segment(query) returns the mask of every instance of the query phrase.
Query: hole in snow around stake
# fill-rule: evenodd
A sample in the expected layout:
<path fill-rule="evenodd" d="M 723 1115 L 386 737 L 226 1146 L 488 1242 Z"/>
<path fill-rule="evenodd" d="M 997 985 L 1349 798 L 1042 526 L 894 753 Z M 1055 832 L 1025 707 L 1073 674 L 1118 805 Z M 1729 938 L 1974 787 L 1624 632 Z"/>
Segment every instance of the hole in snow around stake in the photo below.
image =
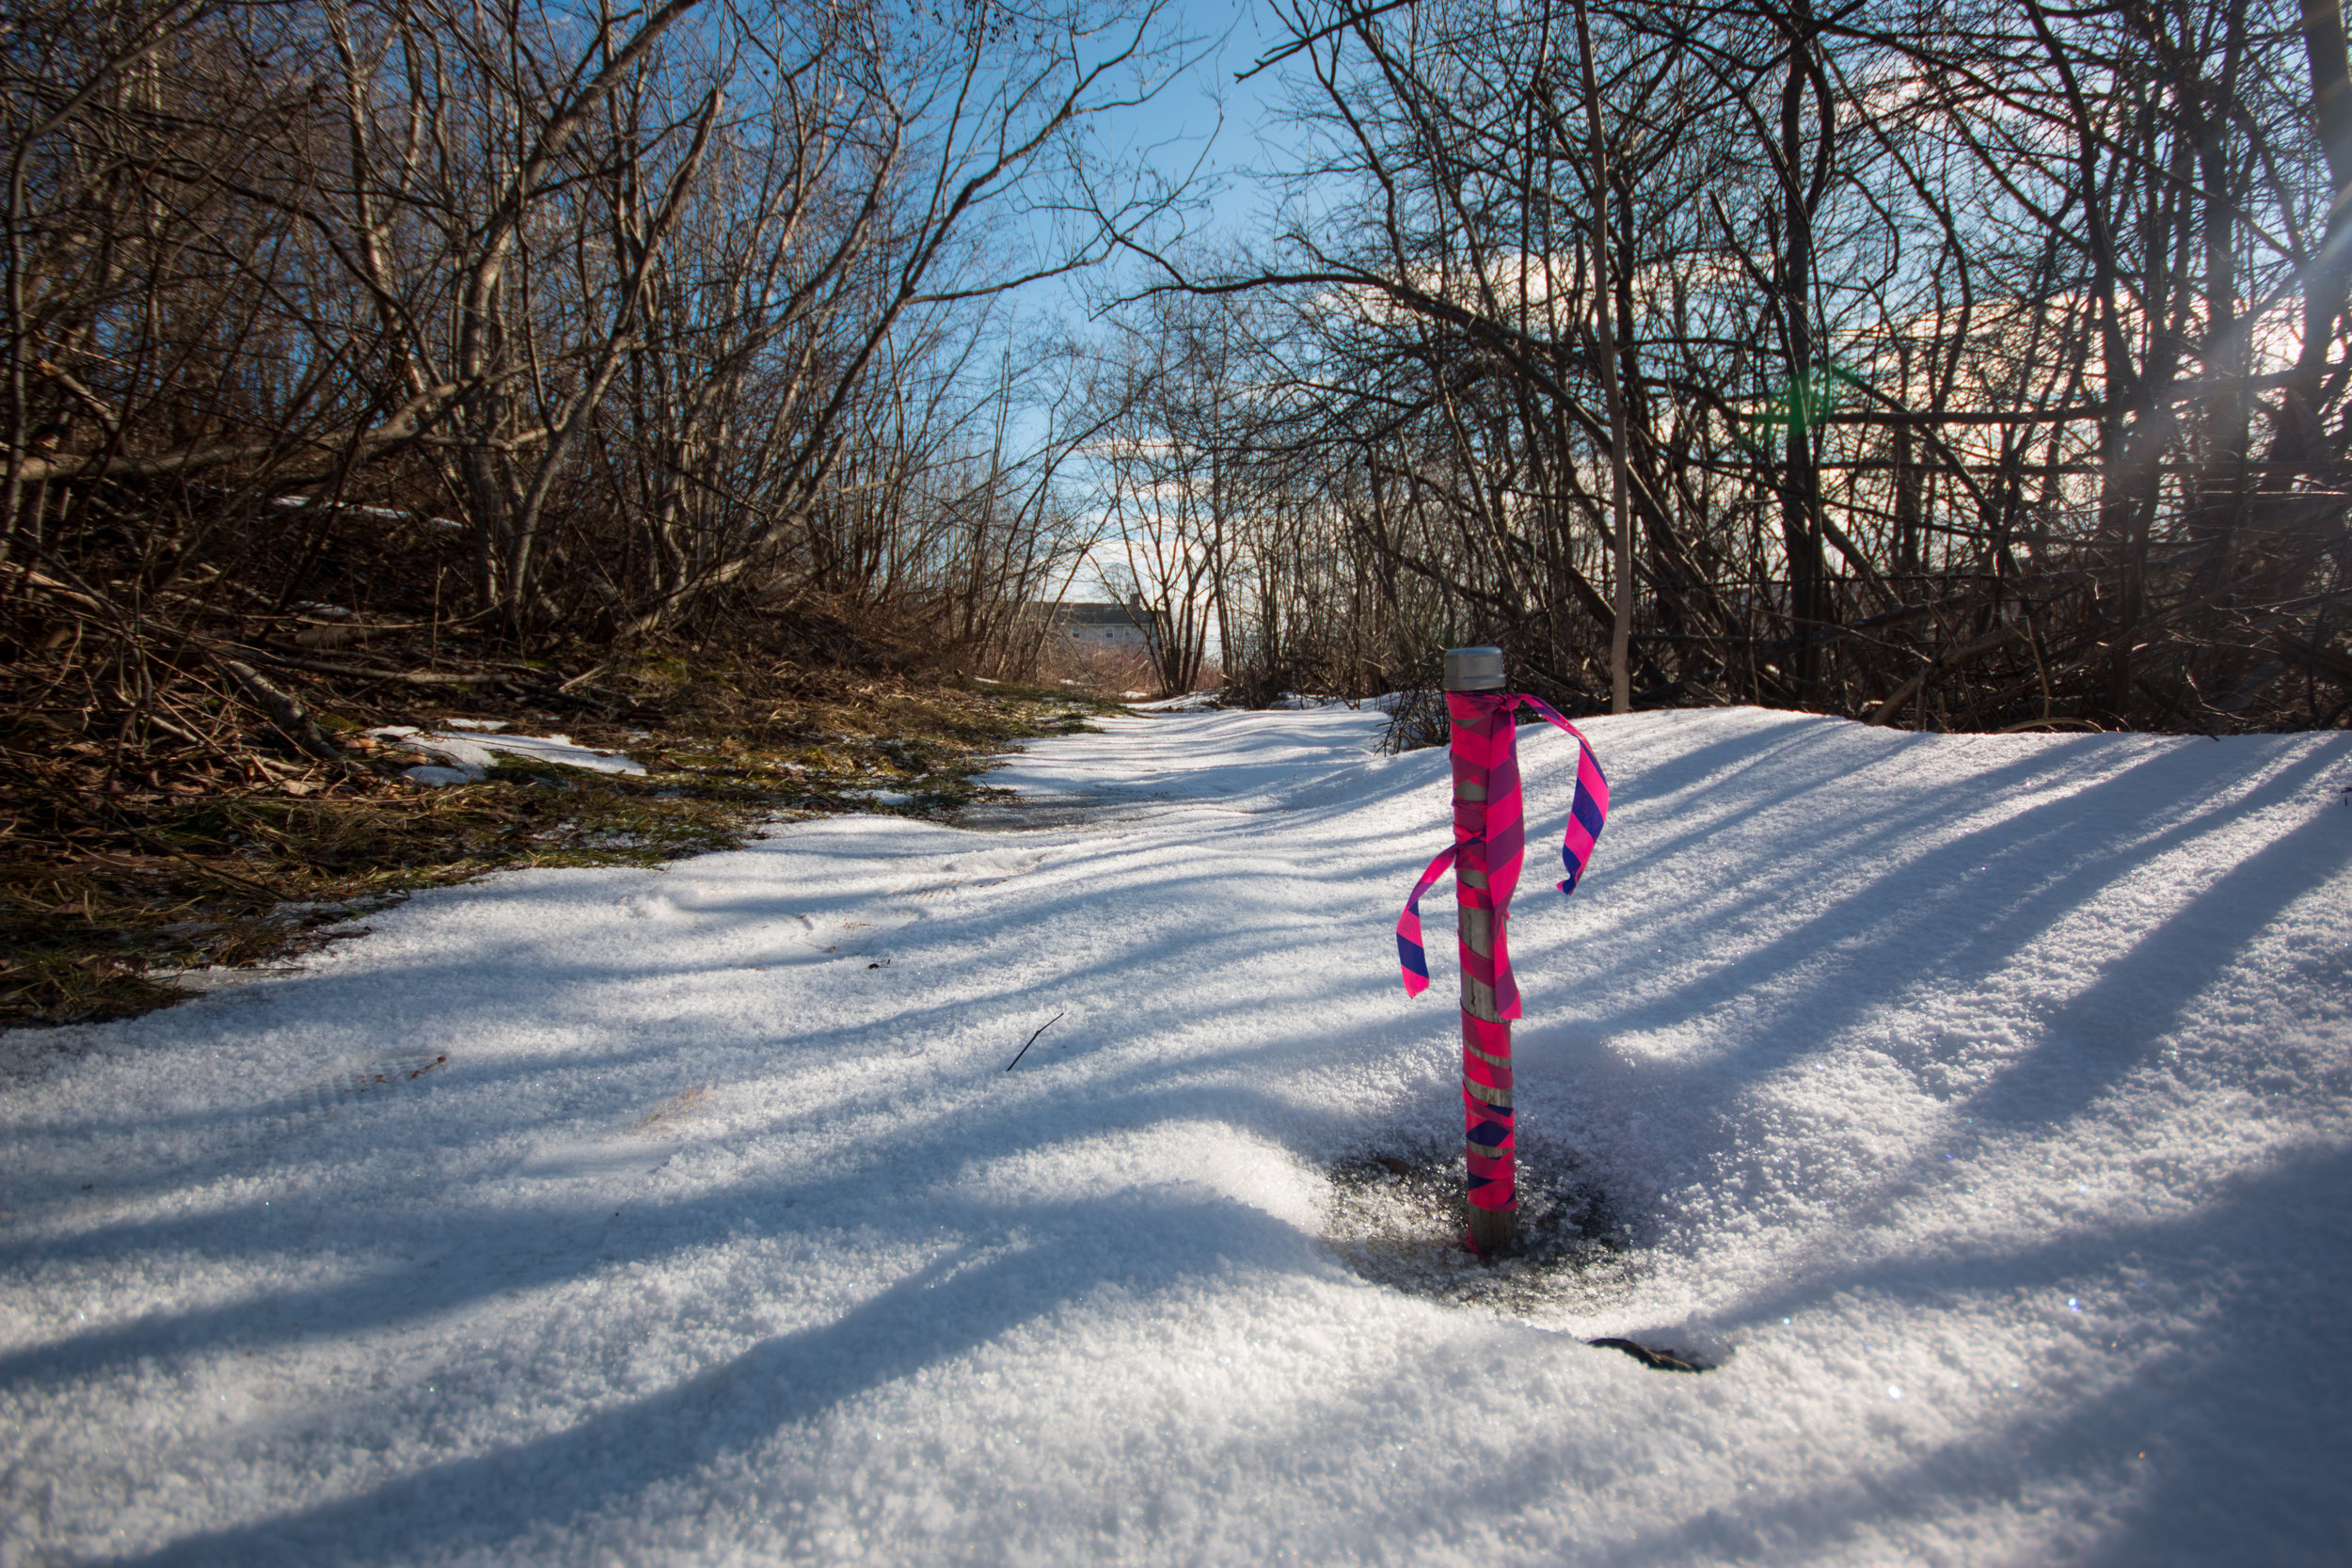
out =
<path fill-rule="evenodd" d="M 1325 1241 L 1348 1268 L 1371 1283 L 1452 1305 L 1490 1309 L 1537 1321 L 1602 1309 L 1627 1295 L 1643 1263 L 1627 1224 L 1603 1190 L 1581 1177 L 1572 1153 L 1529 1141 L 1522 1132 L 1519 1165 L 1519 1246 L 1510 1257 L 1484 1262 L 1468 1250 L 1462 1154 L 1400 1139 L 1327 1164 Z"/>

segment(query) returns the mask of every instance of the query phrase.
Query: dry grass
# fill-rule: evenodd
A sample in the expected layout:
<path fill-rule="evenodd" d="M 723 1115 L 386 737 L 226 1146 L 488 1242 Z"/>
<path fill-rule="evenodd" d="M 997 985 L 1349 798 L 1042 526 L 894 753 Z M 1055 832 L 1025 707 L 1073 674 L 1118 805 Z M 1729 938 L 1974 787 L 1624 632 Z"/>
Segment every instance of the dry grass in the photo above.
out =
<path fill-rule="evenodd" d="M 127 777 L 101 747 L 19 729 L 0 742 L 0 1026 L 85 1022 L 143 1012 L 185 994 L 172 980 L 180 970 L 279 961 L 351 930 L 344 923 L 416 891 L 516 867 L 643 864 L 741 844 L 758 822 L 852 809 L 939 816 L 992 793 L 980 779 L 989 755 L 1019 737 L 1071 732 L 1105 705 L 1047 689 L 930 684 L 646 656 L 608 667 L 563 705 L 439 688 L 411 705 L 358 704 L 310 691 L 311 708 L 351 751 L 347 762 L 323 763 L 261 749 L 246 774 L 149 768 Z M 396 777 L 414 756 L 353 744 L 358 730 L 377 723 L 437 724 L 453 718 L 508 719 L 521 734 L 559 730 L 586 745 L 627 752 L 647 766 L 647 776 L 611 776 L 516 759 L 478 784 L 420 789 Z M 881 808 L 854 793 L 878 788 L 912 797 L 903 807 Z"/>

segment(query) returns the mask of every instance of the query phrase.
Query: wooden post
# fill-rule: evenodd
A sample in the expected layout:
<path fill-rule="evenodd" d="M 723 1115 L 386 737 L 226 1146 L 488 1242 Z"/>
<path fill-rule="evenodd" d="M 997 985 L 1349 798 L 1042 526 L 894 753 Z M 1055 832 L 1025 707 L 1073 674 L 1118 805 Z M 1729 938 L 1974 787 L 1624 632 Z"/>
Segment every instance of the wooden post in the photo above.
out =
<path fill-rule="evenodd" d="M 1499 1017 L 1493 987 L 1476 979 L 1465 966 L 1460 991 L 1466 1069 L 1462 1081 L 1467 1098 L 1500 1114 L 1497 1118 L 1508 1127 L 1512 1120 L 1512 1090 L 1475 1081 L 1467 1068 L 1471 1053 L 1504 1070 L 1499 1075 L 1508 1084 L 1509 1023 Z M 1494 951 L 1494 911 L 1471 904 L 1472 890 L 1483 895 L 1489 885 L 1482 841 L 1473 854 L 1466 854 L 1454 864 L 1460 942 L 1471 951 L 1491 961 Z M 1444 656 L 1443 688 L 1448 692 L 1500 691 L 1504 686 L 1503 658 L 1499 647 L 1474 646 L 1448 650 Z M 1469 1234 L 1476 1250 L 1487 1259 L 1506 1255 L 1516 1243 L 1517 1212 L 1515 1182 L 1511 1198 L 1502 1208 L 1489 1208 L 1469 1203 Z M 1466 806 L 1483 826 L 1487 791 L 1486 766 L 1457 744 L 1452 748 L 1455 822 L 1463 821 Z M 1492 1158 L 1498 1149 L 1465 1141 L 1468 1156 Z M 1491 721 L 1510 725 L 1511 715 L 1501 712 Z M 1481 1021 L 1486 1027 L 1473 1030 L 1471 1020 Z"/>

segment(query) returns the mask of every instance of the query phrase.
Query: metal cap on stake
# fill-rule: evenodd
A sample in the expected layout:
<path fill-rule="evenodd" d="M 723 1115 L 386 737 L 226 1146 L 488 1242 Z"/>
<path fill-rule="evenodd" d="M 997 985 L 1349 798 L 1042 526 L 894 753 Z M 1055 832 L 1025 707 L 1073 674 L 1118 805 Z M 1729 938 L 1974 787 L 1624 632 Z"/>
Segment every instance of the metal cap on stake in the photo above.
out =
<path fill-rule="evenodd" d="M 1504 683 L 1503 655 L 1500 648 L 1488 645 L 1447 649 L 1443 657 L 1443 689 L 1450 691 L 1500 690 Z"/>
<path fill-rule="evenodd" d="M 1500 1017 L 1493 985 L 1474 978 L 1466 960 L 1461 978 L 1470 1236 L 1474 1248 L 1488 1258 L 1507 1253 L 1516 1242 L 1517 1219 L 1514 1122 L 1510 1070 L 1510 1025 Z M 1494 711 L 1479 714 L 1473 734 L 1456 705 L 1452 735 L 1454 796 L 1457 840 L 1470 830 L 1455 865 L 1458 927 L 1462 945 L 1492 970 L 1497 912 L 1491 906 L 1485 832 L 1489 786 L 1488 743 L 1493 726 L 1511 727 L 1512 715 L 1496 704 Z M 1444 656 L 1444 689 L 1466 694 L 1502 690 L 1505 681 L 1502 652 L 1493 645 L 1448 649 Z M 1499 1180 L 1503 1196 L 1498 1207 L 1486 1196 Z M 1482 1180 L 1481 1165 L 1497 1173 Z"/>

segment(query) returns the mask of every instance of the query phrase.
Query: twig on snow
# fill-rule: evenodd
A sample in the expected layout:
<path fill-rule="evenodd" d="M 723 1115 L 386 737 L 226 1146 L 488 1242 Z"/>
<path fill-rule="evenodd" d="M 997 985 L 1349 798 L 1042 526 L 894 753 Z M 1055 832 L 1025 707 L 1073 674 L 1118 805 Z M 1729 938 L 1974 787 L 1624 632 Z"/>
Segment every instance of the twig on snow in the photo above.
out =
<path fill-rule="evenodd" d="M 1008 1065 L 1005 1071 L 1009 1072 L 1020 1061 L 1031 1045 L 1055 1022 L 1066 1014 L 1066 1009 L 1062 1012 L 1058 1012 L 1034 1032 L 1014 1057 Z"/>

